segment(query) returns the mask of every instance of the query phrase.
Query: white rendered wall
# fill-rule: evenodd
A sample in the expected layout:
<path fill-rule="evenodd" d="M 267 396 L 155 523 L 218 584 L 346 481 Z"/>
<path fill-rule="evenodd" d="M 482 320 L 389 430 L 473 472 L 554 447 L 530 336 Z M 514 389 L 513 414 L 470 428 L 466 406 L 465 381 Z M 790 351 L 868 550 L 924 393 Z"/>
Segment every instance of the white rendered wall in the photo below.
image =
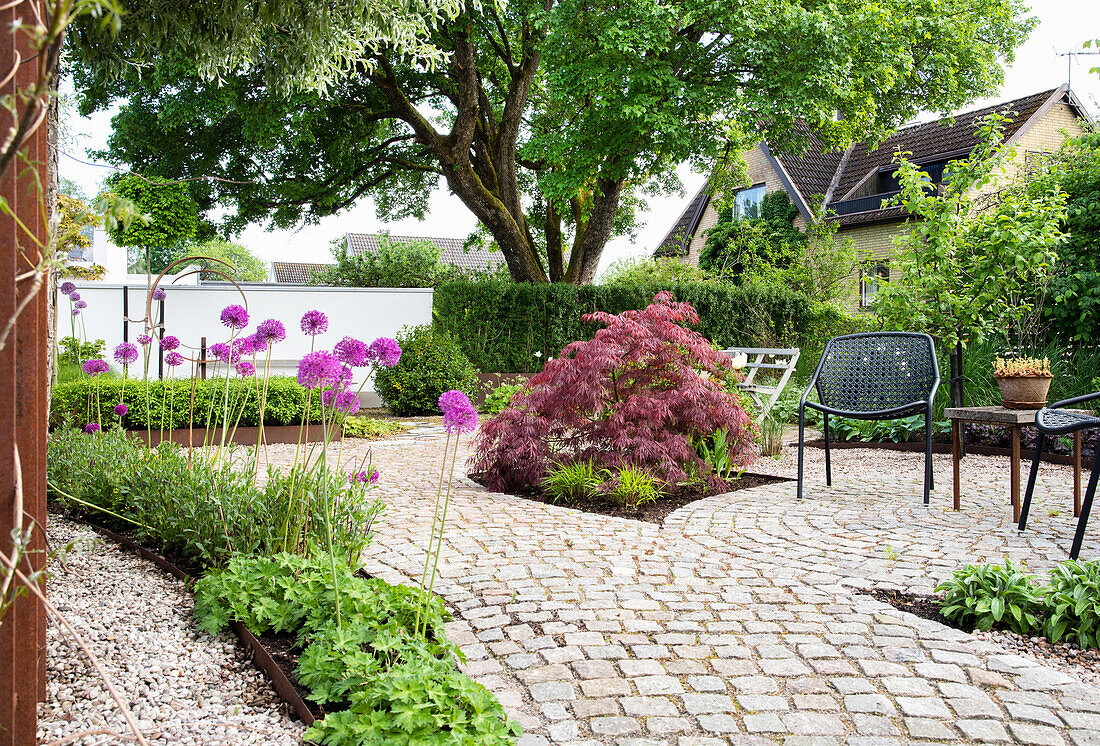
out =
<path fill-rule="evenodd" d="M 395 337 L 402 327 L 431 323 L 432 289 L 394 289 L 309 287 L 266 284 L 242 284 L 243 294 L 231 285 L 221 284 L 196 286 L 164 285 L 167 295 L 164 305 L 165 334 L 177 336 L 188 349 L 180 349 L 185 356 L 197 358 L 202 336 L 206 337 L 207 345 L 228 340 L 230 331 L 220 323 L 220 311 L 229 304 L 245 304 L 251 317 L 246 333 L 251 333 L 259 322 L 272 317 L 282 321 L 287 331 L 287 339 L 273 348 L 272 373 L 295 374 L 298 360 L 316 344 L 316 349 L 329 349 L 346 335 L 369 342 L 378 337 Z M 123 341 L 123 284 L 75 281 L 82 300 L 89 304 L 78 319 L 77 336 L 105 340 L 107 357 L 113 368 L 119 367 L 110 358 L 115 345 Z M 128 339 L 132 342 L 145 330 L 146 287 L 144 281 L 128 286 L 129 310 Z M 300 320 L 304 312 L 315 309 L 324 312 L 329 320 L 329 330 L 313 339 L 300 331 Z M 64 295 L 58 294 L 58 338 L 70 336 L 70 303 Z M 154 342 L 150 378 L 157 375 L 157 347 Z M 175 375 L 187 377 L 191 373 L 188 362 Z"/>

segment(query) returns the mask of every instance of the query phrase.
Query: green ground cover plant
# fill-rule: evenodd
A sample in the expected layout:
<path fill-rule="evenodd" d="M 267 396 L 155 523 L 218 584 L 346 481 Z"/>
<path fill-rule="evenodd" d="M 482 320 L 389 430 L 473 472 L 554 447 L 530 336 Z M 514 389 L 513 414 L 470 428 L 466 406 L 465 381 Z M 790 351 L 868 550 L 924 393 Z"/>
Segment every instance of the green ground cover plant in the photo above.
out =
<path fill-rule="evenodd" d="M 952 578 L 935 587 L 945 595 L 941 601 L 941 612 L 948 620 L 963 626 L 973 626 L 979 629 L 1003 628 L 1025 635 L 1041 634 L 1056 643 L 1066 639 L 1085 649 L 1100 648 L 1100 560 L 1081 561 L 1065 560 L 1049 571 L 1048 583 L 1040 585 L 1036 577 L 1006 559 L 1003 564 L 969 565 L 954 572 Z"/>
<path fill-rule="evenodd" d="M 196 616 L 202 628 L 215 635 L 233 620 L 244 622 L 255 634 L 284 633 L 294 635 L 301 653 L 296 678 L 310 691 L 309 699 L 333 711 L 314 724 L 305 736 L 323 744 L 475 744 L 488 746 L 513 743 L 520 731 L 489 691 L 455 669 L 455 659 L 463 659 L 460 651 L 443 634 L 443 623 L 450 617 L 439 599 L 431 597 L 425 607 L 415 589 L 356 577 L 345 567 L 333 578 L 325 564 L 287 553 L 266 557 L 234 557 L 225 569 L 210 572 L 196 584 Z M 338 627 L 334 624 L 333 583 L 339 584 L 344 624 Z M 426 632 L 416 631 L 421 622 Z"/>
<path fill-rule="evenodd" d="M 406 424 L 394 421 L 355 416 L 348 416 L 343 420 L 342 427 L 343 437 L 347 437 L 374 440 L 386 438 L 408 430 L 410 426 Z"/>

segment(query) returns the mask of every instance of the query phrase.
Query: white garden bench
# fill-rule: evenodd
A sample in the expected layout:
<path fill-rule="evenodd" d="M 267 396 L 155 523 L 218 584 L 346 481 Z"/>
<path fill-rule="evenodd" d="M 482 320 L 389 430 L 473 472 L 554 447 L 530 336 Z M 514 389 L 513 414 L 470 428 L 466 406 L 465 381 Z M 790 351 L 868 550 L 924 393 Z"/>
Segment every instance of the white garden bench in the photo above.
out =
<path fill-rule="evenodd" d="M 743 356 L 745 362 L 742 367 L 747 371 L 745 379 L 737 386 L 749 395 L 760 410 L 759 416 L 765 416 L 775 404 L 790 379 L 800 355 L 800 348 L 768 348 L 732 347 L 722 351 L 735 360 Z M 775 371 L 779 378 L 775 383 L 756 382 L 756 377 L 759 370 Z M 766 403 L 761 397 L 768 397 Z"/>

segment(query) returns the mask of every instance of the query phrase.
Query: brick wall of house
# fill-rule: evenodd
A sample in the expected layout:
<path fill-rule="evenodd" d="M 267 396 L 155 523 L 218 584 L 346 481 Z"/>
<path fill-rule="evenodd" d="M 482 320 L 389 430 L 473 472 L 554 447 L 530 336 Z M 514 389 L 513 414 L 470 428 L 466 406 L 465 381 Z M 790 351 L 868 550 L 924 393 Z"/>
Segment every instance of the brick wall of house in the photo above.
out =
<path fill-rule="evenodd" d="M 746 172 L 750 185 L 764 183 L 766 194 L 783 189 L 783 184 L 760 145 L 745 154 Z M 706 241 L 706 231 L 713 227 L 717 220 L 717 212 L 713 200 L 707 207 L 689 246 L 688 255 L 681 260 L 698 267 L 700 253 Z M 801 216 L 798 216 L 793 224 L 800 229 L 804 229 L 805 224 Z"/>

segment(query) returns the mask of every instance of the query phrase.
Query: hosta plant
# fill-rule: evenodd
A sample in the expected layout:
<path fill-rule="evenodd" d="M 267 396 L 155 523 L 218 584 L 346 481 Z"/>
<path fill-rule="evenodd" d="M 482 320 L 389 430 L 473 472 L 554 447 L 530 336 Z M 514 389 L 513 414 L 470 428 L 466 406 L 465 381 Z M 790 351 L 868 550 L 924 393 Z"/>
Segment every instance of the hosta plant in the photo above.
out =
<path fill-rule="evenodd" d="M 935 590 L 946 593 L 941 605 L 941 613 L 950 621 L 965 626 L 972 625 L 981 631 L 987 631 L 995 626 L 1026 635 L 1041 629 L 1044 606 L 1043 590 L 1036 584 L 1034 576 L 1015 566 L 1008 558 L 1003 565 L 992 563 L 967 566 L 953 573 L 952 578 L 938 585 Z"/>
<path fill-rule="evenodd" d="M 1044 634 L 1056 643 L 1065 638 L 1074 642 L 1081 648 L 1100 648 L 1100 560 L 1083 562 L 1071 560 L 1061 563 L 1050 571 L 1050 587 L 1047 598 L 1048 616 L 1044 629 Z"/>
<path fill-rule="evenodd" d="M 657 480 L 673 486 L 689 479 L 689 472 L 701 475 L 711 487 L 725 488 L 723 480 L 711 471 L 693 448 L 693 439 L 725 429 L 732 459 L 742 467 L 752 460 L 750 418 L 722 383 L 731 370 L 729 358 L 685 325 L 698 324 L 699 316 L 689 304 L 675 302 L 670 292 L 660 292 L 648 308 L 614 315 L 603 312 L 588 314 L 583 319 L 604 324 L 592 340 L 572 342 L 519 392 L 505 410 L 484 425 L 475 443 L 473 470 L 483 472 L 490 490 L 506 491 L 538 485 L 556 463 L 591 461 L 596 469 L 644 468 Z"/>

